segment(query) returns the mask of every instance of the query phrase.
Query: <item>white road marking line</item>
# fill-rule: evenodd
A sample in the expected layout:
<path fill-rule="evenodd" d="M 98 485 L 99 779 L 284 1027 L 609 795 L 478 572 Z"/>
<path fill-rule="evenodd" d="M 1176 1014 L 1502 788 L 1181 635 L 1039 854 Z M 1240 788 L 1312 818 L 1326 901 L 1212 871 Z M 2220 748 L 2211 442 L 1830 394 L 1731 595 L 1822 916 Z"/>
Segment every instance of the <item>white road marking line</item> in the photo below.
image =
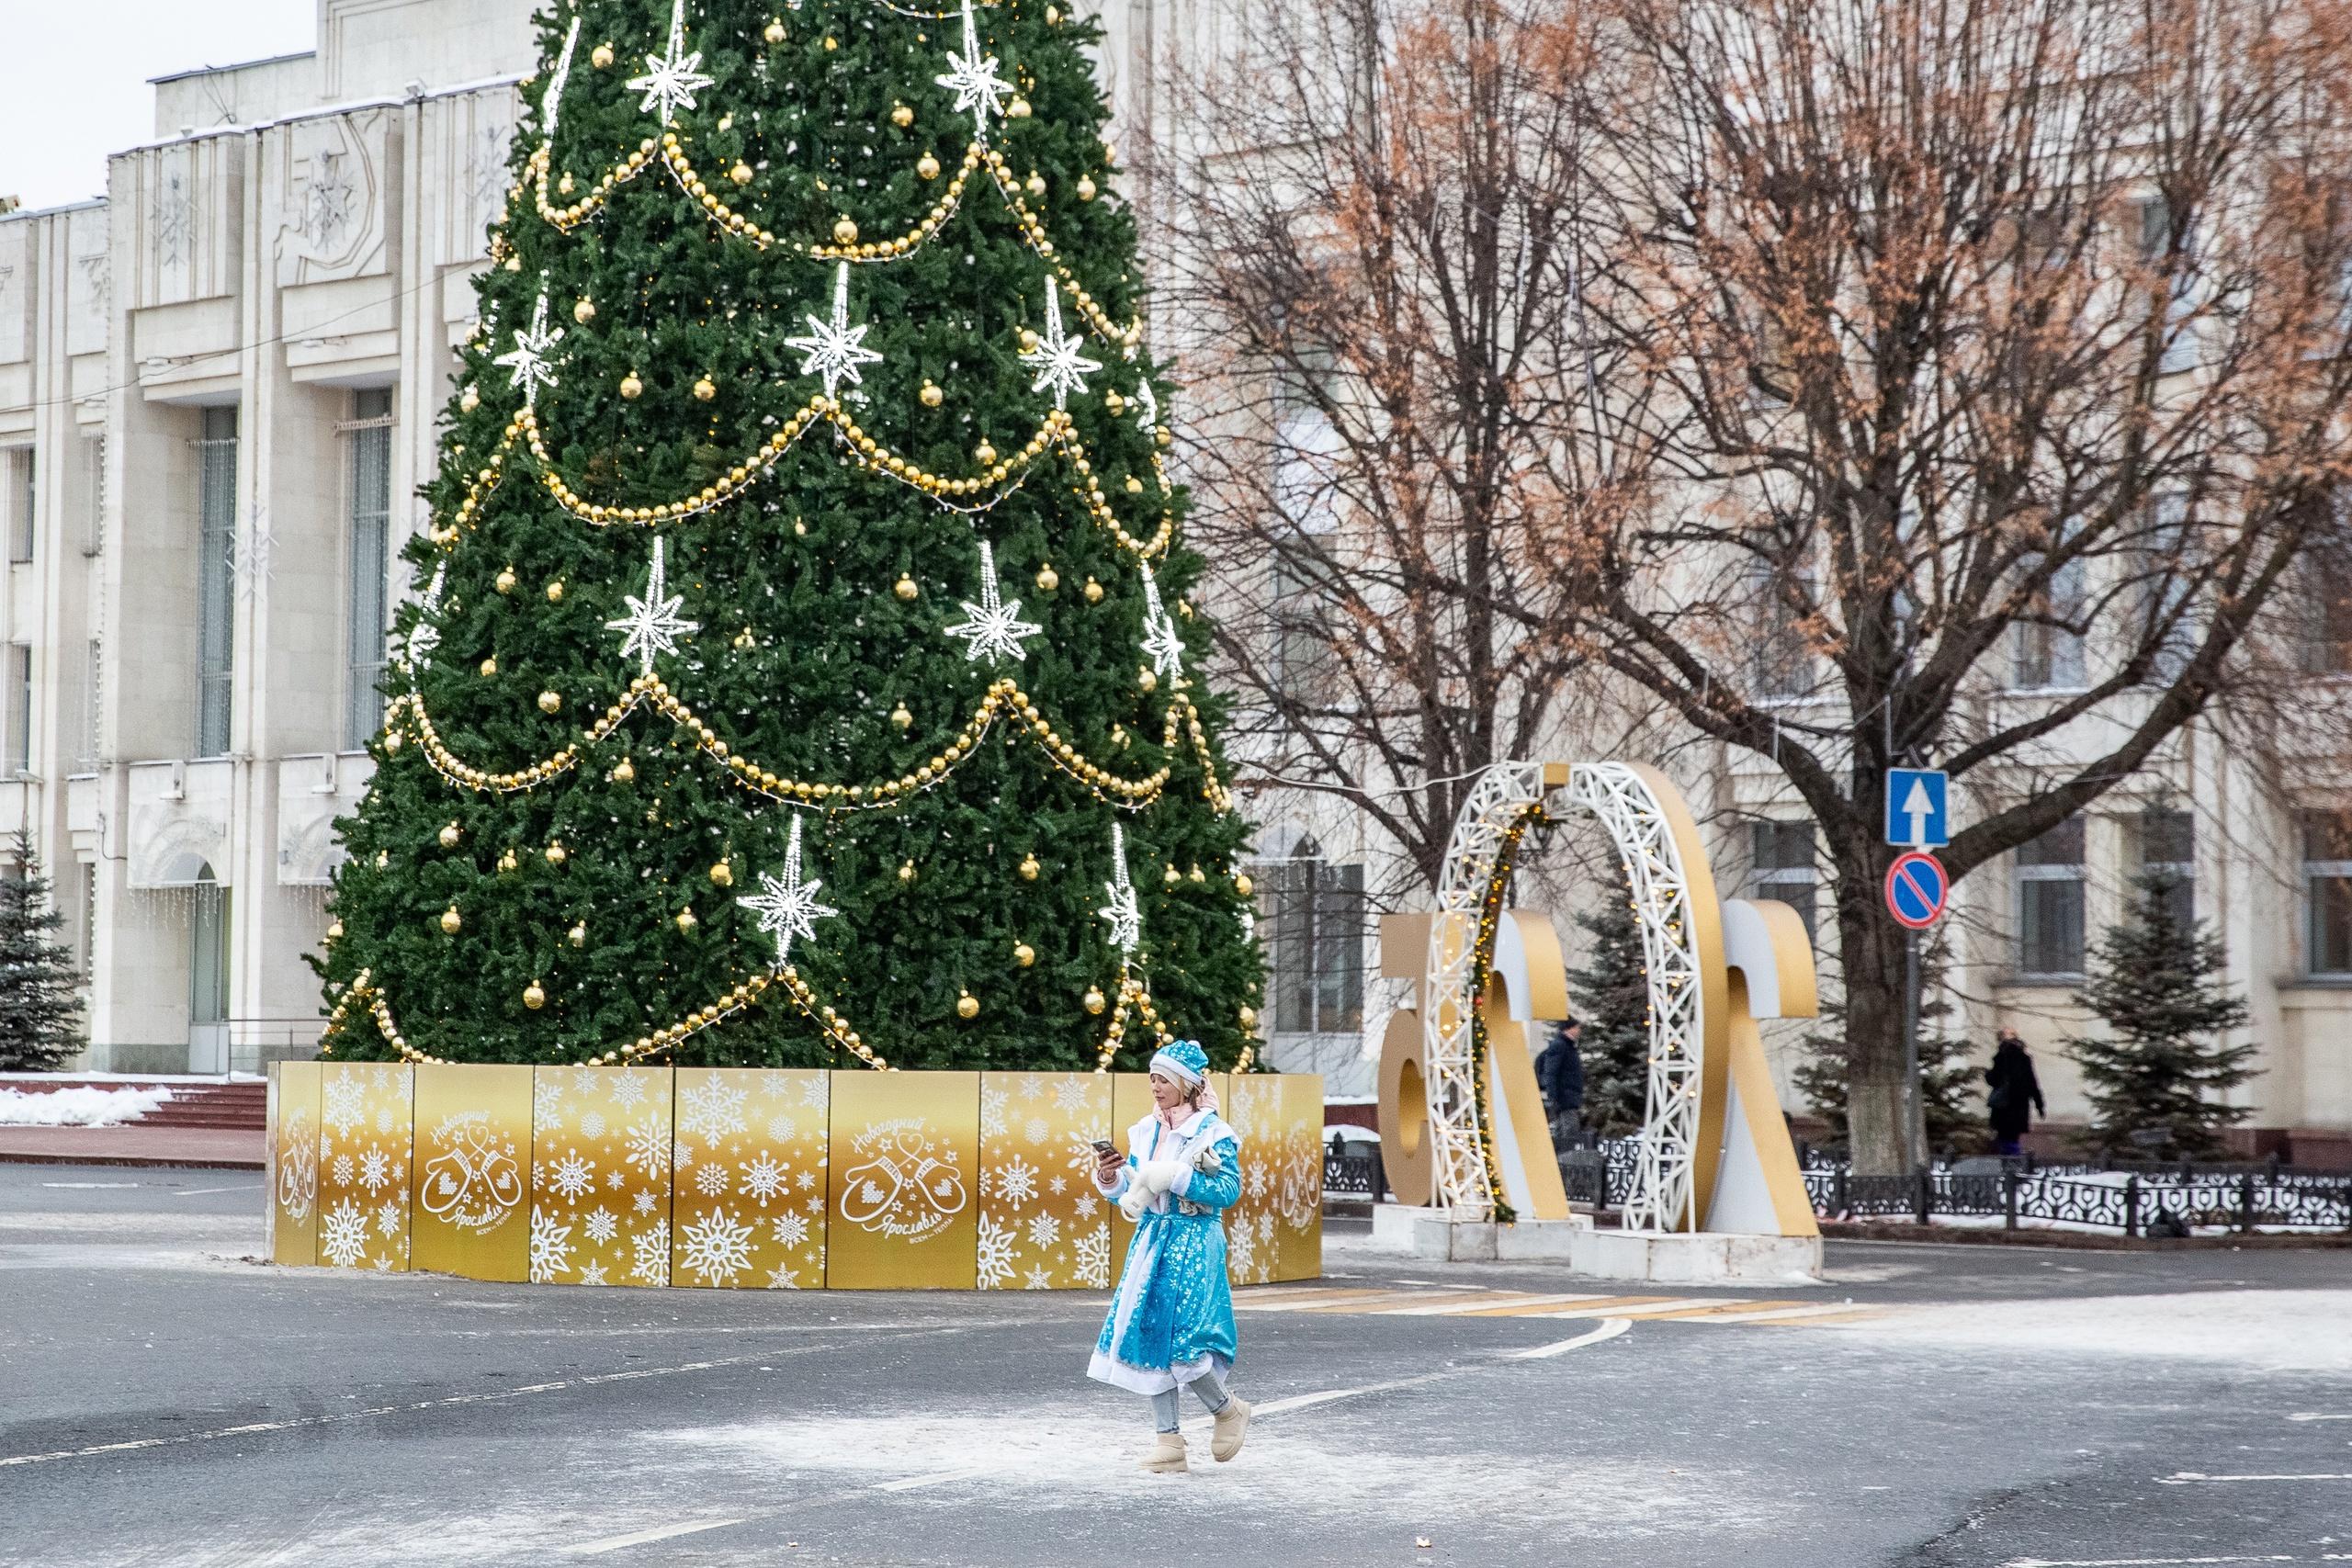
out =
<path fill-rule="evenodd" d="M 215 1194 L 232 1191 L 261 1190 L 262 1183 L 253 1183 L 189 1190 L 178 1190 L 172 1192 L 175 1197 L 183 1197 Z"/>
<path fill-rule="evenodd" d="M 1666 1298 L 1641 1304 L 1629 1304 L 1607 1307 L 1605 1312 L 1589 1309 L 1531 1313 L 1524 1315 L 1532 1318 L 1570 1318 L 1601 1316 L 1646 1316 L 1657 1314 L 1681 1311 L 1702 1307 L 1729 1304 L 1726 1298 Z"/>
<path fill-rule="evenodd" d="M 79 1182 L 41 1182 L 40 1187 L 51 1190 L 79 1190 L 136 1189 L 143 1184 L 136 1181 L 83 1181 Z"/>
<path fill-rule="evenodd" d="M 1381 1307 L 1371 1310 L 1366 1315 L 1456 1315 L 1473 1313 L 1493 1313 L 1499 1314 L 1513 1309 L 1555 1306 L 1600 1299 L 1582 1293 L 1527 1294 L 1504 1293 L 1467 1300 L 1442 1300 L 1436 1304 L 1405 1307 Z"/>
<path fill-rule="evenodd" d="M 2331 1481 L 2352 1482 L 2352 1472 L 2218 1474 L 2182 1472 L 2169 1477 L 2154 1477 L 2162 1484 L 2186 1484 L 2206 1483 L 2313 1482 Z"/>
<path fill-rule="evenodd" d="M 727 1527 L 746 1522 L 741 1518 L 722 1518 L 693 1521 L 658 1528 L 562 1548 L 568 1553 L 580 1555 L 599 1554 L 634 1546 Z"/>
<path fill-rule="evenodd" d="M 2352 1562 L 2352 1554 L 2327 1553 L 2314 1559 L 2287 1555 L 2215 1556 L 2162 1559 L 2055 1560 L 2023 1558 L 2006 1561 L 1998 1568 L 2195 1568 L 2199 1565 L 2263 1562 Z"/>
<path fill-rule="evenodd" d="M 1616 1337 L 1631 1328 L 1632 1319 L 1621 1316 L 1612 1316 L 1604 1321 L 1600 1327 L 1579 1336 L 1544 1346 L 1508 1353 L 1506 1359 L 1549 1359 L 1583 1346 Z"/>
<path fill-rule="evenodd" d="M 508 1401 L 533 1394 L 598 1386 L 654 1377 L 698 1372 L 760 1361 L 762 1358 L 811 1354 L 831 1346 L 770 1348 L 741 1356 L 654 1368 L 632 1369 L 516 1387 L 451 1395 L 443 1398 L 296 1418 L 39 1453 L 0 1457 L 0 1469 L 78 1458 L 145 1450 L 241 1437 L 343 1425 L 383 1416 Z M 961 1330 L 942 1328 L 876 1336 L 867 1341 L 930 1337 Z"/>
<path fill-rule="evenodd" d="M 1858 1309 L 1845 1303 L 1824 1303 L 1790 1308 L 1761 1310 L 1750 1313 L 1725 1314 L 1703 1320 L 1713 1324 L 1740 1324 L 1790 1322 L 1822 1316 L 1844 1314 L 1868 1309 Z"/>
<path fill-rule="evenodd" d="M 2318 1422 L 2352 1421 L 2352 1413 L 2296 1412 L 2289 1415 L 2284 1418 L 2292 1422 Z"/>

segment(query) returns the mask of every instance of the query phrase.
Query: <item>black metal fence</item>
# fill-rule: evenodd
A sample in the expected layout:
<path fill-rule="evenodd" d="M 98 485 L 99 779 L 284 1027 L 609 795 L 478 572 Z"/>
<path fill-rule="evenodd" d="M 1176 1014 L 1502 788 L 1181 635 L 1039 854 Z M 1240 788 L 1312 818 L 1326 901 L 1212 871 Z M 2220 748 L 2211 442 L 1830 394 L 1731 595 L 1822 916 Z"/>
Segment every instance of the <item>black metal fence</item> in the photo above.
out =
<path fill-rule="evenodd" d="M 1324 1193 L 1326 1202 L 1338 1201 L 1376 1202 L 1389 1196 L 1379 1145 L 1365 1143 L 1344 1145 L 1337 1142 L 1327 1147 L 1324 1162 Z"/>

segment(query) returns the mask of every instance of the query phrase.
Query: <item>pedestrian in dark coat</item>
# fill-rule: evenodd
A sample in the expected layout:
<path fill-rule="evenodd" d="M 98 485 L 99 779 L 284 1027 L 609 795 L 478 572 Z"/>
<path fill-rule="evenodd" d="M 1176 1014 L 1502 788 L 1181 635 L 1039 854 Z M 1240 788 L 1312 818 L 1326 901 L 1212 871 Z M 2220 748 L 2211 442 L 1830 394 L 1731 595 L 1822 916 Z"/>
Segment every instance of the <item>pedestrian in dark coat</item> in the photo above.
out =
<path fill-rule="evenodd" d="M 1584 1099 L 1584 1083 L 1579 1044 L 1580 1022 L 1571 1017 L 1555 1028 L 1550 1043 L 1534 1063 L 1538 1085 L 1548 1115 L 1555 1145 L 1580 1131 L 1580 1112 Z"/>
<path fill-rule="evenodd" d="M 2030 1125 L 2031 1114 L 2048 1114 L 2030 1053 L 2014 1032 L 2005 1028 L 1999 1032 L 1994 1061 L 1984 1072 L 1988 1085 L 1988 1109 L 1990 1123 L 1998 1153 L 2007 1158 L 2020 1154 L 2020 1140 Z"/>

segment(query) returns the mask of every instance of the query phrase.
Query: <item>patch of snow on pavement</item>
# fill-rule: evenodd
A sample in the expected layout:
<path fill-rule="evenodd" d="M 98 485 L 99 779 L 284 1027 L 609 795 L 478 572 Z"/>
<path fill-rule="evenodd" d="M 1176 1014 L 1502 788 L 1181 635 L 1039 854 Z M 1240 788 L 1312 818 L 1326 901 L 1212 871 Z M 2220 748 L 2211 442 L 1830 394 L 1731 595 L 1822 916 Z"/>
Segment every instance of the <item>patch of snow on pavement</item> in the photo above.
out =
<path fill-rule="evenodd" d="M 1834 1331 L 1879 1342 L 1993 1349 L 2023 1354 L 2124 1355 L 2236 1363 L 2256 1371 L 2352 1372 L 2352 1289 L 2342 1291 L 2236 1291 L 1905 1306 L 1899 1315 L 1839 1326 Z"/>
<path fill-rule="evenodd" d="M 78 1087 L 42 1092 L 26 1093 L 0 1087 L 0 1126 L 108 1126 L 139 1120 L 174 1098 L 172 1089 L 161 1087 L 110 1089 L 93 1087 Z"/>

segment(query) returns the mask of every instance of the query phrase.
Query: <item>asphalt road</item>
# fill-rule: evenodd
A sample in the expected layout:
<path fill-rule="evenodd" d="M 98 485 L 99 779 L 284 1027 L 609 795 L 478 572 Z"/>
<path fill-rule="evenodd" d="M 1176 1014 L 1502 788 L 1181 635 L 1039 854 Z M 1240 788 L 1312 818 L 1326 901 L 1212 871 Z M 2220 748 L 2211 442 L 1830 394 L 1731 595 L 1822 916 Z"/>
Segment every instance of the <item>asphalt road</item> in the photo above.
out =
<path fill-rule="evenodd" d="M 1255 1564 L 1789 1565 L 1792 1568 L 2352 1562 L 2352 1251 L 2132 1254 L 1832 1244 L 1828 1289 L 1705 1292 L 1702 1304 L 1594 1306 L 1578 1317 L 1459 1314 L 1515 1292 L 1608 1293 L 1538 1269 L 1444 1268 L 1379 1258 L 1335 1224 L 1326 1296 L 1269 1297 L 1244 1313 L 1240 1388 L 1264 1410 L 1240 1459 L 1170 1478 L 1131 1469 L 1148 1437 L 1140 1402 L 1083 1380 L 1102 1296 L 862 1294 L 488 1286 L 429 1276 L 346 1276 L 262 1267 L 259 1178 L 238 1172 L 0 1167 L 0 1563 L 78 1568 L 421 1564 L 1046 1564 L 1223 1560 Z M 1774 1322 L 1734 1321 L 1750 1297 L 1839 1310 Z"/>

